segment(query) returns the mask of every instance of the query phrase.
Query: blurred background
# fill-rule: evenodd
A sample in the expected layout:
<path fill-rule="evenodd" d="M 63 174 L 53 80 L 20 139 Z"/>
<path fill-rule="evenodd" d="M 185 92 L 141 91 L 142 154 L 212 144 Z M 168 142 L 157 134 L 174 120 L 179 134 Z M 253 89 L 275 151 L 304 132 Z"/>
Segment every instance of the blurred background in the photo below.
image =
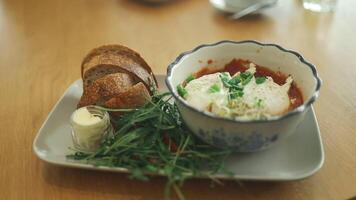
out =
<path fill-rule="evenodd" d="M 314 106 L 322 134 L 326 155 L 324 167 L 314 176 L 305 180 L 283 183 L 246 183 L 244 188 L 233 182 L 228 182 L 224 187 L 210 188 L 208 181 L 197 180 L 187 183 L 183 189 L 189 199 L 234 199 L 238 197 L 245 199 L 263 198 L 268 199 L 346 199 L 356 195 L 355 186 L 356 176 L 355 169 L 356 91 L 353 87 L 356 74 L 355 45 L 356 0 L 337 0 L 334 7 L 322 8 L 315 5 L 313 0 L 300 0 L 280 0 L 274 5 L 239 19 L 231 19 L 234 13 L 227 13 L 208 0 L 173 0 L 165 2 L 146 2 L 133 0 L 0 0 L 0 123 L 0 165 L 0 198 L 3 194 L 5 199 L 95 199 L 111 198 L 136 200 L 141 199 L 160 199 L 165 181 L 157 178 L 149 184 L 128 180 L 125 175 L 61 168 L 41 162 L 32 152 L 32 142 L 38 130 L 53 106 L 71 83 L 80 78 L 80 63 L 90 49 L 105 44 L 119 43 L 129 47 L 140 53 L 157 74 L 165 74 L 167 66 L 182 52 L 189 50 L 203 43 L 212 43 L 221 40 L 256 40 L 267 43 L 276 43 L 284 47 L 298 51 L 316 66 L 324 82 L 320 97 Z M 229 0 L 228 4 L 239 7 L 240 3 Z M 216 3 L 222 5 L 221 1 Z"/>

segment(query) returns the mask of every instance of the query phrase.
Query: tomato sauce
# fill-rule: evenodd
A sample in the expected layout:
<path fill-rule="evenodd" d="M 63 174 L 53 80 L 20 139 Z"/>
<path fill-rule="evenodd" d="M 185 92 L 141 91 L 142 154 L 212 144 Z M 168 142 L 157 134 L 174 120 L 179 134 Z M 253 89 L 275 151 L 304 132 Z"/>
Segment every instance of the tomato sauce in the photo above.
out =
<path fill-rule="evenodd" d="M 211 74 L 219 72 L 227 72 L 232 76 L 238 72 L 243 72 L 248 69 L 249 65 L 252 62 L 248 60 L 238 59 L 233 59 L 232 61 L 226 64 L 223 68 L 219 69 L 215 69 L 207 67 L 205 67 L 200 70 L 193 75 L 197 78 L 198 78 L 204 75 Z M 272 78 L 274 82 L 280 85 L 286 84 L 285 83 L 288 76 L 280 72 L 275 72 L 267 68 L 262 66 L 256 65 L 256 73 L 253 75 L 256 77 L 264 77 L 268 76 Z M 303 104 L 303 99 L 302 94 L 300 90 L 294 82 L 293 81 L 290 88 L 288 93 L 290 101 L 290 105 L 289 110 L 292 110 L 297 107 Z"/>

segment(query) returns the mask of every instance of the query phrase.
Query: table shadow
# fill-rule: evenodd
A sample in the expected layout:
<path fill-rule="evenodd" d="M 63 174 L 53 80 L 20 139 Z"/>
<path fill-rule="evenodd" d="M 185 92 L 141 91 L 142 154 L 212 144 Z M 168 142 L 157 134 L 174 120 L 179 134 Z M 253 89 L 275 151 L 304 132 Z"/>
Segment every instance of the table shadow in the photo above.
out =
<path fill-rule="evenodd" d="M 42 172 L 43 178 L 46 183 L 61 188 L 63 188 L 80 192 L 100 193 L 105 195 L 134 197 L 136 199 L 142 199 L 153 200 L 164 199 L 163 193 L 166 181 L 165 177 L 152 177 L 150 181 L 146 182 L 129 179 L 127 174 L 79 169 L 61 167 L 45 163 L 43 163 Z M 219 199 L 230 199 L 232 196 L 247 197 L 258 194 L 258 196 L 262 196 L 267 193 L 276 193 L 279 191 L 284 190 L 291 183 L 285 182 L 259 182 L 249 181 L 245 182 L 229 181 L 222 181 L 223 185 L 217 184 L 207 179 L 192 179 L 185 182 L 182 190 L 188 200 L 191 199 L 212 199 L 214 195 L 219 194 Z"/>
<path fill-rule="evenodd" d="M 146 2 L 141 0 L 117 0 L 121 7 L 122 6 L 126 8 L 131 9 L 139 8 L 141 9 L 145 7 L 145 8 L 149 8 L 156 9 L 165 8 L 175 6 L 178 4 L 181 4 L 186 2 L 189 0 L 173 0 L 165 2 L 157 3 L 150 2 Z"/>

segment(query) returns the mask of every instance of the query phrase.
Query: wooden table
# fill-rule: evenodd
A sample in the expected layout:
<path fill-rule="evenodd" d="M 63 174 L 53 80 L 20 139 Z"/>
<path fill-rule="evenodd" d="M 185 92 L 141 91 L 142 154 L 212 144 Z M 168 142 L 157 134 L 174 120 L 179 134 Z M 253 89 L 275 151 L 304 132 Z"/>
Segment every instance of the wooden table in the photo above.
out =
<path fill-rule="evenodd" d="M 225 182 L 224 186 L 209 187 L 211 182 L 204 180 L 193 180 L 186 183 L 183 189 L 187 199 L 291 199 L 345 199 L 356 195 L 356 35 L 356 0 L 339 0 L 336 12 L 332 14 L 316 14 L 303 10 L 299 0 L 280 0 L 277 7 L 265 11 L 263 16 L 250 17 L 239 21 L 231 21 L 215 11 L 206 0 L 180 0 L 160 6 L 145 5 L 133 0 L 0 0 L 0 7 L 0 193 L 0 199 L 102 199 L 137 200 L 146 199 L 153 200 L 162 199 L 165 178 L 156 178 L 149 182 L 142 182 L 127 179 L 126 175 L 57 167 L 40 161 L 32 152 L 32 142 L 38 130 L 53 106 L 69 85 L 80 77 L 80 62 L 84 55 L 91 49 L 103 44 L 117 43 L 126 45 L 140 52 L 157 74 L 166 72 L 166 67 L 180 52 L 191 49 L 202 43 L 209 43 L 225 39 L 239 40 L 250 39 L 279 44 L 300 52 L 309 60 L 316 65 L 324 82 L 320 96 L 315 106 L 325 148 L 326 158 L 323 168 L 313 176 L 304 180 L 289 182 L 244 182 L 242 186 L 234 182 Z"/>

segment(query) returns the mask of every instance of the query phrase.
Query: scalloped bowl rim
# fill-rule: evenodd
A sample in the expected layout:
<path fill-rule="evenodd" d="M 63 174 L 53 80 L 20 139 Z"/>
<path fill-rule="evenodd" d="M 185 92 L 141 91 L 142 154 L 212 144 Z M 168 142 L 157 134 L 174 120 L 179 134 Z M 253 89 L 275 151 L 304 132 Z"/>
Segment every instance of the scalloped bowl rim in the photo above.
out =
<path fill-rule="evenodd" d="M 189 109 L 193 111 L 201 114 L 207 117 L 219 120 L 241 123 L 263 123 L 267 122 L 278 121 L 289 117 L 303 112 L 313 104 L 319 95 L 319 93 L 322 82 L 321 78 L 319 76 L 315 66 L 309 62 L 305 60 L 303 56 L 297 52 L 292 50 L 283 48 L 279 45 L 270 43 L 263 43 L 253 40 L 234 41 L 230 40 L 223 40 L 218 42 L 210 44 L 203 44 L 196 47 L 192 50 L 181 53 L 172 63 L 168 65 L 167 71 L 167 75 L 165 81 L 168 88 L 175 100 L 179 102 Z M 216 46 L 227 43 L 230 44 L 245 44 L 247 43 L 256 44 L 260 46 L 275 47 L 280 51 L 292 54 L 297 57 L 299 61 L 305 65 L 310 68 L 316 81 L 316 86 L 314 91 L 311 97 L 305 102 L 301 105 L 294 109 L 282 115 L 274 116 L 270 117 L 266 119 L 252 120 L 247 120 L 235 119 L 224 117 L 217 116 L 212 113 L 206 111 L 202 111 L 190 105 L 181 97 L 174 91 L 171 83 L 172 71 L 175 66 L 184 58 L 197 51 L 203 48 Z"/>

